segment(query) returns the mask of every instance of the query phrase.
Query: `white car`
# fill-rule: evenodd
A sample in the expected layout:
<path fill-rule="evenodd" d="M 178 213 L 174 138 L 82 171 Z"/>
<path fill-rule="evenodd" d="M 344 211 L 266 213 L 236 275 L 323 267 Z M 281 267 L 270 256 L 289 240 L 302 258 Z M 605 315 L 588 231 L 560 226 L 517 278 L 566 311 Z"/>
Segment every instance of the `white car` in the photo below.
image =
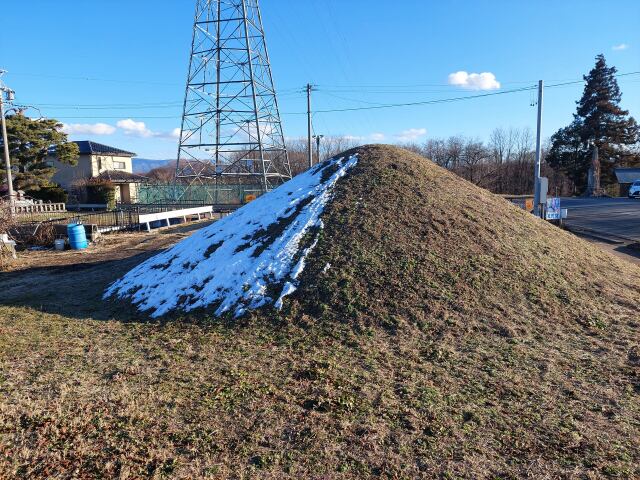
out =
<path fill-rule="evenodd" d="M 629 190 L 629 195 L 628 193 L 629 198 L 640 198 L 640 180 L 636 180 L 630 187 Z"/>

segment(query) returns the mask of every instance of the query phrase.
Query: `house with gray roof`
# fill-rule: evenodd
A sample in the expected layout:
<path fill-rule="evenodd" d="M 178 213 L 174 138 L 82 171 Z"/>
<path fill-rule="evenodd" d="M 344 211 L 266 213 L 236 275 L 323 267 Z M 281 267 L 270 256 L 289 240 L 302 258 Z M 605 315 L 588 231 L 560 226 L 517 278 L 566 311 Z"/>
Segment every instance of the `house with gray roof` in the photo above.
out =
<path fill-rule="evenodd" d="M 640 168 L 617 168 L 614 170 L 620 190 L 620 196 L 627 196 L 629 191 L 630 186 L 636 181 L 640 180 Z"/>
<path fill-rule="evenodd" d="M 57 170 L 53 177 L 53 181 L 58 184 L 70 194 L 70 200 L 75 199 L 83 203 L 83 197 L 86 193 L 86 183 L 93 179 L 108 181 L 115 186 L 116 200 L 121 203 L 136 203 L 138 195 L 138 184 L 146 182 L 147 178 L 133 173 L 132 158 L 137 154 L 125 150 L 91 141 L 75 141 L 79 148 L 79 158 L 76 165 L 70 165 L 62 163 L 57 160 L 55 151 L 50 152 L 46 162 Z"/>

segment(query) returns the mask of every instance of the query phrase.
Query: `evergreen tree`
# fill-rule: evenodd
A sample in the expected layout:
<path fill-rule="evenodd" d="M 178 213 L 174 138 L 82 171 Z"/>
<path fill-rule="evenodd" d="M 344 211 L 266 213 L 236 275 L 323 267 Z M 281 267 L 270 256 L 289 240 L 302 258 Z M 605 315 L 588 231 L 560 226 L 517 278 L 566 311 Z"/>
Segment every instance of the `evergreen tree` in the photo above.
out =
<path fill-rule="evenodd" d="M 601 169 L 601 181 L 603 186 L 615 183 L 614 167 L 631 166 L 640 163 L 637 151 L 637 145 L 640 140 L 640 130 L 634 118 L 629 116 L 629 112 L 620 108 L 621 94 L 615 75 L 617 71 L 615 67 L 608 67 L 604 55 L 600 54 L 596 58 L 596 65 L 584 78 L 586 83 L 582 97 L 577 103 L 577 110 L 572 124 L 556 133 L 552 138 L 552 146 L 546 161 L 553 167 L 564 171 L 574 182 L 578 190 L 582 191 L 586 188 L 588 180 L 588 171 L 591 165 L 591 157 L 594 145 L 598 147 Z"/>
<path fill-rule="evenodd" d="M 587 185 L 588 181 L 587 176 L 589 168 L 591 164 L 591 156 L 587 144 L 582 141 L 580 134 L 582 126 L 578 120 L 574 120 L 573 124 L 561 129 L 551 137 L 551 147 L 546 157 L 546 161 L 552 168 L 563 170 L 574 186 L 574 194 L 580 193 L 583 185 Z"/>
<path fill-rule="evenodd" d="M 58 121 L 51 119 L 45 119 L 33 120 L 22 114 L 11 115 L 6 118 L 10 157 L 14 171 L 14 186 L 16 190 L 38 190 L 42 187 L 51 185 L 51 179 L 55 172 L 55 168 L 47 165 L 46 160 L 49 151 L 56 150 L 56 159 L 64 163 L 75 165 L 78 161 L 79 152 L 77 144 L 67 141 L 67 135 L 61 131 L 62 126 Z M 6 178 L 6 170 L 0 170 L 1 178 Z M 0 137 L 0 146 L 3 141 Z"/>

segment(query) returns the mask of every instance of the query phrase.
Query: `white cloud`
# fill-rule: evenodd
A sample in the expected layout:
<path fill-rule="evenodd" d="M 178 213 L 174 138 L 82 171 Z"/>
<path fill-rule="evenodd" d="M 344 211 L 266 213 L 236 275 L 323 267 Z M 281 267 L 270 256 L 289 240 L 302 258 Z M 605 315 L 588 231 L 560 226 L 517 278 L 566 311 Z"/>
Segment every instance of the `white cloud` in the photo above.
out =
<path fill-rule="evenodd" d="M 170 140 L 175 140 L 180 138 L 181 129 L 180 128 L 176 128 L 172 130 L 165 132 L 152 132 L 152 137 Z"/>
<path fill-rule="evenodd" d="M 425 128 L 413 128 L 401 132 L 395 135 L 394 135 L 397 140 L 406 142 L 409 141 L 414 141 L 426 135 L 428 130 Z"/>
<path fill-rule="evenodd" d="M 143 122 L 134 121 L 133 119 L 124 119 L 126 120 L 121 120 L 116 123 L 117 127 L 123 130 L 126 135 L 145 138 L 154 136 L 154 132 L 147 128 L 146 124 Z"/>
<path fill-rule="evenodd" d="M 497 80 L 494 74 L 489 72 L 477 73 L 469 73 L 465 71 L 459 71 L 449 75 L 448 79 L 449 85 L 458 86 L 470 90 L 495 90 L 500 88 L 501 84 Z"/>
<path fill-rule="evenodd" d="M 180 135 L 180 128 L 176 128 L 169 132 L 156 132 L 148 128 L 144 122 L 131 119 L 126 119 L 116 122 L 117 127 L 123 130 L 124 134 L 135 137 L 146 138 L 178 139 Z"/>
<path fill-rule="evenodd" d="M 629 49 L 630 47 L 629 45 L 625 43 L 621 43 L 612 47 L 612 50 L 617 51 L 621 51 Z"/>
<path fill-rule="evenodd" d="M 103 123 L 97 123 L 93 124 L 63 124 L 62 131 L 69 135 L 73 135 L 77 134 L 82 135 L 111 135 L 116 132 L 116 128 L 110 125 Z"/>
<path fill-rule="evenodd" d="M 377 142 L 381 142 L 385 140 L 386 136 L 384 133 L 372 133 L 370 136 L 371 141 Z"/>

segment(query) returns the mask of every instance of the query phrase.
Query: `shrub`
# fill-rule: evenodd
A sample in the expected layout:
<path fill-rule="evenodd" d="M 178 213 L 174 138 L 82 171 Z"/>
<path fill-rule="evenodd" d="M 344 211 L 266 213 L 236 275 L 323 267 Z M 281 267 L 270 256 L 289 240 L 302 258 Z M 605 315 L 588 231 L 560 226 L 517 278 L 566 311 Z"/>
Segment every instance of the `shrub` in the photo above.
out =
<path fill-rule="evenodd" d="M 35 199 L 41 200 L 45 202 L 58 203 L 67 203 L 68 196 L 65 190 L 59 186 L 51 186 L 47 187 L 42 187 L 38 190 L 30 190 L 26 192 L 27 195 Z"/>
<path fill-rule="evenodd" d="M 115 186 L 111 182 L 102 180 L 92 180 L 87 185 L 87 199 L 88 203 L 99 204 L 106 204 L 109 209 L 115 208 L 116 204 Z"/>

